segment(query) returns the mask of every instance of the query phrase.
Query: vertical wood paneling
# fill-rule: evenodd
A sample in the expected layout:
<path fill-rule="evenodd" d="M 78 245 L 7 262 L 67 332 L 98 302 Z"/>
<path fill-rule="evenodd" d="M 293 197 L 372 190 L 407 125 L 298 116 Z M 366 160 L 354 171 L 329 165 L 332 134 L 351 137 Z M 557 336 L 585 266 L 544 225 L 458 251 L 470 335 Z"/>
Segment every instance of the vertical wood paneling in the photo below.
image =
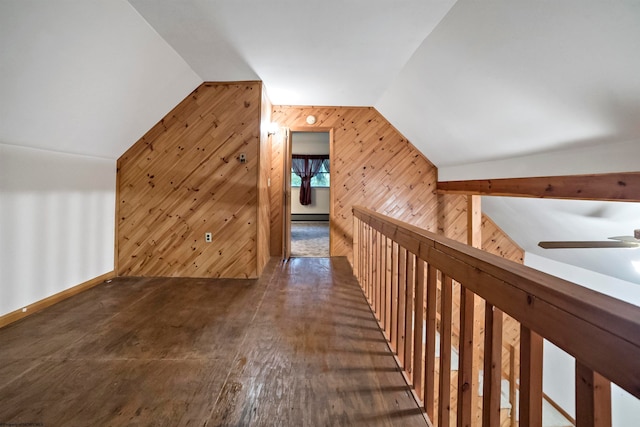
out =
<path fill-rule="evenodd" d="M 261 153 L 266 160 L 268 149 L 260 146 L 260 125 L 262 86 L 260 82 L 237 82 L 233 83 L 203 83 L 118 159 L 118 275 L 142 276 L 221 277 L 234 278 L 257 277 L 257 266 L 263 262 L 265 254 L 258 246 L 259 239 L 268 239 L 267 233 L 258 238 L 259 218 L 258 173 Z M 204 232 L 213 232 L 213 243 L 204 243 Z M 266 200 L 262 200 L 261 215 L 266 216 Z M 240 163 L 240 153 L 246 154 L 247 163 Z M 258 262 L 257 252 L 261 252 L 262 261 Z"/>
<path fill-rule="evenodd" d="M 268 135 L 268 126 L 271 121 L 272 107 L 266 93 L 266 89 L 262 87 L 261 95 L 260 114 L 261 121 L 259 147 L 258 182 L 258 219 L 255 224 L 257 231 L 257 274 L 259 277 L 270 258 L 270 211 L 271 207 L 270 203 L 269 184 L 271 169 L 271 149 L 272 137 Z"/>
<path fill-rule="evenodd" d="M 331 130 L 333 138 L 331 166 L 332 197 L 331 256 L 346 256 L 352 260 L 352 206 L 359 205 L 466 243 L 466 197 L 462 195 L 435 195 L 437 169 L 374 108 L 350 107 L 308 107 L 274 106 L 272 120 L 285 127 L 296 128 Z M 272 146 L 271 181 L 271 254 L 280 254 L 282 196 L 281 192 L 283 152 L 279 143 Z M 487 217 L 483 215 L 482 226 L 482 249 L 522 264 L 523 251 L 516 245 Z M 314 115 L 318 121 L 310 127 L 305 121 L 308 115 Z M 437 205 L 440 198 L 442 206 Z"/>
<path fill-rule="evenodd" d="M 351 259 L 352 242 L 351 219 L 353 205 L 362 205 L 433 230 L 433 221 L 431 211 L 434 207 L 435 167 L 399 133 L 374 108 L 320 107 L 297 107 L 275 106 L 273 120 L 286 127 L 309 127 L 304 119 L 311 114 L 316 115 L 317 123 L 311 127 L 332 128 L 334 141 L 331 163 L 332 196 L 333 200 L 331 250 L 332 256 L 347 256 Z M 281 180 L 275 164 L 282 161 L 274 159 L 272 166 L 272 185 Z M 272 224 L 277 224 L 276 219 L 281 204 L 272 207 Z M 277 149 L 273 151 L 274 158 L 281 154 Z M 273 203 L 281 202 L 275 198 Z"/>
<path fill-rule="evenodd" d="M 282 131 L 280 131 L 271 137 L 271 156 L 270 171 L 271 185 L 269 188 L 269 194 L 271 206 L 270 219 L 271 238 L 270 241 L 270 252 L 272 256 L 278 256 L 282 255 L 283 251 L 282 239 L 283 235 L 283 203 L 284 199 L 283 184 L 283 174 L 287 139 Z M 272 121 L 275 120 L 272 115 Z"/>

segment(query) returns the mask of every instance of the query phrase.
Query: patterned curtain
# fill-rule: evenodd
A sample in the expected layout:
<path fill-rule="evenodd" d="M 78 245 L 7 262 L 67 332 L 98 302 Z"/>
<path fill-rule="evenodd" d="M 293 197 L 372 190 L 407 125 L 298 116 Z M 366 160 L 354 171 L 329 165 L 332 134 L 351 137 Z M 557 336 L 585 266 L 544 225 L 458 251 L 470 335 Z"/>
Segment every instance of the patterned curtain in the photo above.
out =
<path fill-rule="evenodd" d="M 309 205 L 312 203 L 311 190 L 311 180 L 321 169 L 323 164 L 326 164 L 327 172 L 329 159 L 326 155 L 294 155 L 292 157 L 292 169 L 295 174 L 301 178 L 300 197 L 300 201 L 301 205 Z"/>

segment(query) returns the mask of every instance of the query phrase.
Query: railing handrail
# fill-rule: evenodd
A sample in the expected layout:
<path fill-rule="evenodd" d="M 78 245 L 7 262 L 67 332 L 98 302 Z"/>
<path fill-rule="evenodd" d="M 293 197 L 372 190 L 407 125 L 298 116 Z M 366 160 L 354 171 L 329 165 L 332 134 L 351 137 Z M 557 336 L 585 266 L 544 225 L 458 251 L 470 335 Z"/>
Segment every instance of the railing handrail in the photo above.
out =
<path fill-rule="evenodd" d="M 356 205 L 353 209 L 354 216 L 382 234 L 387 236 L 412 253 L 512 317 L 525 326 L 573 356 L 586 366 L 602 375 L 636 397 L 640 399 L 640 308 L 636 306 L 570 282 L 483 251 Z"/>

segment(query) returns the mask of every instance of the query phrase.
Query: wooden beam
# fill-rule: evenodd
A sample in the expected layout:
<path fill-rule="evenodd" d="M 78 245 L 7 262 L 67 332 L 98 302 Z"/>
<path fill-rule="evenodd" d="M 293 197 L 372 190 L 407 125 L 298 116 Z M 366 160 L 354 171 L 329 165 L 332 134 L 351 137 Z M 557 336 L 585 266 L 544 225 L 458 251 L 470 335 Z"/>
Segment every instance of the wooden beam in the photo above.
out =
<path fill-rule="evenodd" d="M 503 196 L 542 198 L 549 198 L 589 200 L 624 201 L 640 202 L 640 172 L 626 172 L 620 173 L 541 177 L 472 180 L 458 181 L 437 181 L 437 192 L 445 194 L 457 194 Z"/>
<path fill-rule="evenodd" d="M 482 220 L 481 197 L 477 195 L 469 195 L 467 198 L 467 244 L 474 247 L 482 249 Z"/>

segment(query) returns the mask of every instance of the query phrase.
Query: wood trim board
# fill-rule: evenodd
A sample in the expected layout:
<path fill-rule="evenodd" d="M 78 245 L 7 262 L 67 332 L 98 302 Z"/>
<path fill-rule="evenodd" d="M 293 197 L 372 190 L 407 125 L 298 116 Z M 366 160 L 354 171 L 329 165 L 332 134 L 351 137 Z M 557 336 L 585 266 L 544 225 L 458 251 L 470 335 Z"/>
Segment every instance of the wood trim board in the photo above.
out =
<path fill-rule="evenodd" d="M 73 287 L 67 289 L 43 299 L 28 305 L 23 308 L 11 312 L 0 317 L 0 328 L 8 325 L 55 304 L 80 293 L 106 281 L 116 277 L 115 271 L 110 271 Z"/>

